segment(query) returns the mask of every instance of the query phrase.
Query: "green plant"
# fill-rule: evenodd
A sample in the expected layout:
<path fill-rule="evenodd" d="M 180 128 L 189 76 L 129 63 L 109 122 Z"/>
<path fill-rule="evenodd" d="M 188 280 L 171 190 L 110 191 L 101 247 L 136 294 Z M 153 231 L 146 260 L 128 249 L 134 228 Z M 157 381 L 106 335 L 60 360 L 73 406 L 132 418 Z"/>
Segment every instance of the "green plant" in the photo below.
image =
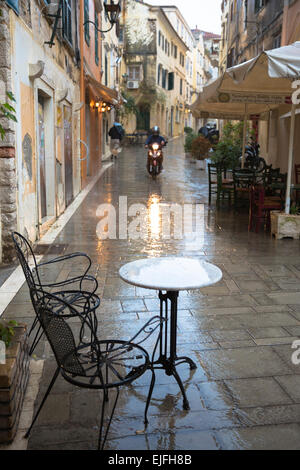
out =
<path fill-rule="evenodd" d="M 211 144 L 208 139 L 207 139 L 203 136 L 201 135 L 192 141 L 191 152 L 192 156 L 198 160 L 204 160 L 208 155 L 208 153 L 211 148 Z"/>
<path fill-rule="evenodd" d="M 213 163 L 221 164 L 224 168 L 231 169 L 236 168 L 239 164 L 239 160 L 241 156 L 242 152 L 243 130 L 243 122 L 241 122 L 234 124 L 231 122 L 227 122 L 223 129 L 222 137 L 219 141 L 214 147 L 214 152 L 212 158 Z"/>
<path fill-rule="evenodd" d="M 6 103 L 0 103 L 0 117 L 8 118 L 9 119 L 15 121 L 13 122 L 17 122 L 16 114 L 16 110 L 15 109 L 9 102 L 4 102 Z M 11 92 L 7 92 L 6 94 L 9 100 L 9 101 L 14 102 L 16 101 L 13 94 Z M 2 125 L 0 123 L 0 131 L 1 139 L 3 140 L 6 133 L 6 132 Z"/>
<path fill-rule="evenodd" d="M 194 130 L 190 127 L 184 127 L 184 131 L 186 134 L 190 134 L 194 132 Z"/>
<path fill-rule="evenodd" d="M 190 153 L 191 152 L 192 144 L 195 139 L 197 139 L 198 135 L 197 133 L 191 132 L 186 135 L 184 148 L 186 153 Z"/>
<path fill-rule="evenodd" d="M 134 97 L 127 93 L 123 91 L 122 90 L 122 94 L 125 100 L 120 111 L 119 112 L 120 117 L 126 117 L 133 114 L 137 115 L 139 112 L 139 110 L 135 102 L 135 101 Z"/>
<path fill-rule="evenodd" d="M 293 215 L 300 215 L 300 207 L 296 205 L 292 205 L 290 209 L 290 214 Z"/>
<path fill-rule="evenodd" d="M 17 322 L 15 321 L 10 321 L 6 322 L 0 322 L 0 340 L 1 340 L 5 343 L 6 347 L 9 347 L 13 338 L 15 334 L 15 332 L 14 328 L 18 326 Z"/>

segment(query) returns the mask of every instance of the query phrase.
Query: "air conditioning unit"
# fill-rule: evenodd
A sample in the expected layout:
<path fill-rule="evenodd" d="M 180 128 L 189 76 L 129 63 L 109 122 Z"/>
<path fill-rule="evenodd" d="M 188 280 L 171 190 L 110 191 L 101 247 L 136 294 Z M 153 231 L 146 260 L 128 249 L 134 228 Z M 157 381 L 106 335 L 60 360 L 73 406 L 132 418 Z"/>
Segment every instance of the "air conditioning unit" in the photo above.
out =
<path fill-rule="evenodd" d="M 139 81 L 128 81 L 127 84 L 127 88 L 130 89 L 138 89 L 139 87 Z"/>

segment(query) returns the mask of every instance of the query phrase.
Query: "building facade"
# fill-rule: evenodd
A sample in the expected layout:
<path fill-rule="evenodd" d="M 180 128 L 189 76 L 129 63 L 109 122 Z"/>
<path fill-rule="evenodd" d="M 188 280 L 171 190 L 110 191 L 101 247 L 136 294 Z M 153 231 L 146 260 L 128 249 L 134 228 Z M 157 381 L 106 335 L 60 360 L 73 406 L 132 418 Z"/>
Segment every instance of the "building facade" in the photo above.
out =
<path fill-rule="evenodd" d="M 288 45 L 300 40 L 300 0 L 285 0 L 284 5 L 283 21 L 282 36 L 282 46 Z"/>
<path fill-rule="evenodd" d="M 15 108 L 18 122 L 14 123 L 2 118 L 1 122 L 6 131 L 4 138 L 0 143 L 0 167 L 1 173 L 0 194 L 2 229 L 2 245 L 3 261 L 9 261 L 14 254 L 11 239 L 11 231 L 17 229 L 32 241 L 40 238 L 80 191 L 81 185 L 81 176 L 77 145 L 80 138 L 80 74 L 78 48 L 79 44 L 77 25 L 79 14 L 79 4 L 74 0 L 72 9 L 70 0 L 66 0 L 61 4 L 62 28 L 55 38 L 52 37 L 54 20 L 49 16 L 51 5 L 33 0 L 10 0 L 1 4 L 1 75 L 1 102 L 7 92 L 12 92 L 16 100 Z"/>
<path fill-rule="evenodd" d="M 126 16 L 124 34 L 124 56 L 122 74 L 126 78 L 123 86 L 127 94 L 133 97 L 137 107 L 137 113 L 126 118 L 124 124 L 127 132 L 141 131 L 146 132 L 155 125 L 159 125 L 163 134 L 169 137 L 175 137 L 182 134 L 184 130 L 187 81 L 186 80 L 186 55 L 188 48 L 186 44 L 177 33 L 163 8 L 151 6 L 143 2 L 132 0 L 127 0 L 126 5 Z"/>
<path fill-rule="evenodd" d="M 121 72 L 121 68 L 123 57 L 123 50 L 122 31 L 119 22 L 117 26 L 112 28 L 106 17 L 104 10 L 102 10 L 102 30 L 109 32 L 103 34 L 101 51 L 102 55 L 102 84 L 111 90 L 110 92 L 113 96 L 110 105 L 102 115 L 102 134 L 103 138 L 102 143 L 102 160 L 104 160 L 110 156 L 111 152 L 110 152 L 108 132 L 115 120 L 118 120 L 118 109 L 122 102 L 122 97 L 120 92 Z M 122 15 L 124 15 L 125 2 L 121 2 Z M 117 105 L 114 101 L 117 100 Z"/>
<path fill-rule="evenodd" d="M 300 12 L 300 0 L 222 0 L 222 34 L 219 66 L 221 72 L 232 66 L 242 63 L 256 56 L 265 50 L 275 49 L 294 42 L 300 39 L 300 28 L 299 24 Z M 276 168 L 280 168 L 282 172 L 287 172 L 287 158 L 286 151 L 288 147 L 290 127 L 290 105 L 283 105 L 274 110 L 269 112 L 269 120 L 252 123 L 258 128 L 258 137 L 261 148 L 261 156 L 265 158 L 268 164 L 272 164 Z M 300 114 L 296 114 L 296 133 L 294 153 L 295 157 L 295 163 L 300 164 Z"/>

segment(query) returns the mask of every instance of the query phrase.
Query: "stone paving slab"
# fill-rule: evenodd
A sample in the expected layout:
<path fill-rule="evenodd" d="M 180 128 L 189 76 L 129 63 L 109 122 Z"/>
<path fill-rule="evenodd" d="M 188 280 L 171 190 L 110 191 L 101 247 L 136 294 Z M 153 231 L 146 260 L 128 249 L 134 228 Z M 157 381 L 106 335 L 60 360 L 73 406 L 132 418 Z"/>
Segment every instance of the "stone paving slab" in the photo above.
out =
<path fill-rule="evenodd" d="M 225 205 L 218 210 L 208 206 L 207 173 L 195 171 L 189 160 L 183 159 L 182 141 L 176 141 L 168 146 L 167 152 L 175 157 L 165 161 L 165 171 L 156 182 L 149 180 L 144 169 L 145 157 L 143 149 L 126 152 L 96 185 L 54 241 L 54 245 L 65 246 L 64 250 L 87 252 L 93 262 L 91 273 L 98 278 L 101 303 L 98 313 L 100 338 L 130 338 L 152 316 L 158 314 L 160 306 L 157 292 L 128 285 L 118 277 L 119 268 L 128 262 L 147 257 L 174 255 L 201 258 L 218 265 L 223 270 L 223 279 L 219 284 L 196 291 L 181 292 L 179 299 L 178 326 L 178 354 L 191 356 L 198 368 L 192 372 L 186 364 L 178 366 L 191 407 L 190 411 L 182 410 L 182 397 L 175 379 L 158 369 L 153 397 L 149 410 L 150 425 L 144 431 L 143 416 L 151 375 L 148 371 L 129 388 L 122 389 L 120 399 L 108 438 L 107 449 L 123 450 L 282 449 L 300 449 L 300 367 L 292 364 L 292 342 L 300 337 L 300 251 L 299 242 L 287 240 L 275 241 L 267 233 L 248 233 L 248 211 L 234 209 Z M 129 204 L 139 202 L 150 208 L 154 196 L 166 203 L 205 202 L 205 244 L 190 252 L 184 240 L 97 240 L 96 229 L 99 218 L 95 216 L 99 204 L 108 200 L 107 196 L 118 208 L 119 196 L 127 195 Z M 63 450 L 95 449 L 97 442 L 101 394 L 76 388 L 59 377 L 28 440 L 28 449 Z M 25 429 L 30 423 L 34 401 L 36 408 L 47 388 L 55 369 L 55 360 L 47 342 L 42 340 L 35 354 L 44 363 L 42 377 L 30 387 L 32 395 L 25 405 L 22 425 Z M 27 288 L 24 284 L 5 311 L 5 317 L 32 323 L 34 315 Z M 44 271 L 46 278 L 55 280 L 73 276 L 85 264 L 74 265 L 65 263 L 59 268 L 51 268 Z M 69 324 L 77 335 L 81 326 L 73 319 Z M 144 344 L 150 352 L 155 342 L 154 335 Z M 14 448 L 24 448 L 24 442 L 17 440 Z"/>

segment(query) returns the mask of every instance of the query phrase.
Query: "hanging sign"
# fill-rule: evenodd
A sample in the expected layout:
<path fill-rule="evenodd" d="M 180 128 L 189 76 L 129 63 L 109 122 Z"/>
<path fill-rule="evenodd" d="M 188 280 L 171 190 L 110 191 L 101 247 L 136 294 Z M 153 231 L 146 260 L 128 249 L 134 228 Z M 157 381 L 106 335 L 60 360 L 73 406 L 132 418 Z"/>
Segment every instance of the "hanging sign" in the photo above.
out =
<path fill-rule="evenodd" d="M 269 105 L 276 104 L 288 104 L 291 102 L 291 98 L 283 95 L 278 95 L 254 93 L 219 93 L 218 99 L 220 103 L 225 103 L 260 104 L 271 104 Z"/>

